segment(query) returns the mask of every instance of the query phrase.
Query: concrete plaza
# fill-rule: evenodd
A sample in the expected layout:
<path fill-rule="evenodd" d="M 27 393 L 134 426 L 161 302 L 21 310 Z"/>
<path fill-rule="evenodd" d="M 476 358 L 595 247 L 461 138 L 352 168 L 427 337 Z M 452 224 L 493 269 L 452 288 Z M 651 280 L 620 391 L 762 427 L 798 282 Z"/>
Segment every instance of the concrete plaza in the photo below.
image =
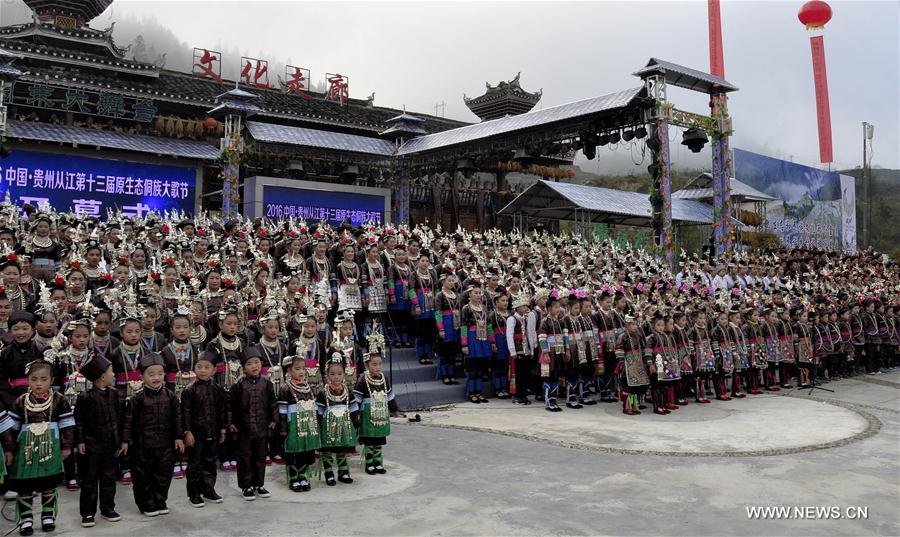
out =
<path fill-rule="evenodd" d="M 63 490 L 58 535 L 260 535 L 695 535 L 900 535 L 900 374 L 895 372 L 829 383 L 836 393 L 795 391 L 703 405 L 692 404 L 667 416 L 622 416 L 618 405 L 606 404 L 551 415 L 536 405 L 521 408 L 497 399 L 486 405 L 463 404 L 423 414 L 421 424 L 396 421 L 386 453 L 388 475 L 368 477 L 354 460 L 354 484 L 329 487 L 316 480 L 312 492 L 296 494 L 286 489 L 280 465 L 269 468 L 271 499 L 241 500 L 234 473 L 221 473 L 219 490 L 226 498 L 223 504 L 194 509 L 187 503 L 183 480 L 172 481 L 169 515 L 145 519 L 135 508 L 129 486 L 119 486 L 116 499 L 123 521 L 114 524 L 98 518 L 96 527 L 87 531 L 79 526 L 77 494 Z M 842 519 L 807 518 L 751 519 L 746 509 L 756 506 L 836 508 Z M 854 507 L 867 508 L 867 518 L 855 518 Z"/>

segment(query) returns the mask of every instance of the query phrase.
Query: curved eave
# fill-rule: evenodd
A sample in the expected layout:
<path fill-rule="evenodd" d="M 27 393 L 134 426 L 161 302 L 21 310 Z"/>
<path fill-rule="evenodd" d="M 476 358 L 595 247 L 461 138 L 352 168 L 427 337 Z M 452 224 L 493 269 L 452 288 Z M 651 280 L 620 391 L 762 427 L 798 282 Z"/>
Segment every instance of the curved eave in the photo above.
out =
<path fill-rule="evenodd" d="M 0 30 L 0 36 L 15 39 L 15 38 L 36 36 L 47 37 L 78 43 L 87 43 L 91 45 L 95 45 L 105 49 L 118 58 L 123 58 L 127 49 L 121 49 L 113 44 L 110 38 L 100 36 L 106 34 L 94 35 L 85 34 L 83 35 L 75 35 L 78 31 L 53 31 L 36 25 L 32 25 L 24 28 L 18 32 L 5 33 Z"/>

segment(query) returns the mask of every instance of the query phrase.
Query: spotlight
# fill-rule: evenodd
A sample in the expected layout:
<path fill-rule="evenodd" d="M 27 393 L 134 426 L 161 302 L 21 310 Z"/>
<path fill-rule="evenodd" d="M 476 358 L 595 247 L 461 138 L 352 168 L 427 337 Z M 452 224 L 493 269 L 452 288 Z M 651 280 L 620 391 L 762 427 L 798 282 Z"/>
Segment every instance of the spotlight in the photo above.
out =
<path fill-rule="evenodd" d="M 647 139 L 646 144 L 648 149 L 655 153 L 659 151 L 661 147 L 661 141 L 658 135 L 654 134 Z"/>
<path fill-rule="evenodd" d="M 471 177 L 478 170 L 472 161 L 468 159 L 463 159 L 457 162 L 456 170 L 462 173 L 466 177 Z"/>
<path fill-rule="evenodd" d="M 583 134 L 580 138 L 583 146 L 582 149 L 585 156 L 588 160 L 593 160 L 596 156 L 596 148 L 601 139 L 595 134 Z"/>
<path fill-rule="evenodd" d="M 598 145 L 603 146 L 607 145 L 610 141 L 610 137 L 608 133 L 604 133 L 600 135 L 599 136 L 597 140 L 598 141 Z"/>
<path fill-rule="evenodd" d="M 612 131 L 614 132 L 610 133 L 609 140 L 610 144 L 615 144 L 619 142 L 621 138 L 621 135 L 619 131 Z"/>
<path fill-rule="evenodd" d="M 626 142 L 628 142 L 634 139 L 635 135 L 634 131 L 630 130 L 626 130 L 622 132 L 622 139 Z"/>
<path fill-rule="evenodd" d="M 4 146 L 0 146 L 0 158 L 4 159 L 10 156 L 12 152 L 8 147 Z"/>
<path fill-rule="evenodd" d="M 636 139 L 641 139 L 647 136 L 648 132 L 646 128 L 644 126 L 640 126 L 634 131 L 634 135 Z"/>
<path fill-rule="evenodd" d="M 688 147 L 692 152 L 697 153 L 701 151 L 704 146 L 708 141 L 708 137 L 704 131 L 695 127 L 684 132 L 682 144 Z"/>

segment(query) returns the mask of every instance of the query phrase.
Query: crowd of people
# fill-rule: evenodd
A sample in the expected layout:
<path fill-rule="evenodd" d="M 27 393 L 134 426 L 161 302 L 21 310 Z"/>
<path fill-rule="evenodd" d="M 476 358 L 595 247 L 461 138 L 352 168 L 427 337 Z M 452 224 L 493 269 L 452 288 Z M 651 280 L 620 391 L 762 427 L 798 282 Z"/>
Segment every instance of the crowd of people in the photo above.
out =
<path fill-rule="evenodd" d="M 683 254 L 675 274 L 648 252 L 570 236 L 383 226 L 208 218 L 152 213 L 141 219 L 110 214 L 106 219 L 0 204 L 0 411 L 0 440 L 6 453 L 7 488 L 16 496 L 17 525 L 22 536 L 34 532 L 33 496 L 41 495 L 40 525 L 47 532 L 56 526 L 57 484 L 80 491 L 82 526 L 94 526 L 98 502 L 102 517 L 115 522 L 115 483 L 131 483 L 138 508 L 146 516 L 166 515 L 170 479 L 184 477 L 190 505 L 222 502 L 215 488 L 217 470 L 236 471 L 244 500 L 270 496 L 263 480 L 267 464 L 284 464 L 287 487 L 296 492 L 310 491 L 314 467 L 321 469 L 326 484 L 351 483 L 349 456 L 361 449 L 367 475 L 385 474 L 383 451 L 397 405 L 381 364 L 387 348 L 414 347 L 420 364 L 436 364 L 439 381 L 452 386 L 465 378 L 464 400 L 480 405 L 495 398 L 526 406 L 536 399 L 551 413 L 603 402 L 621 403 L 624 414 L 637 415 L 648 405 L 663 416 L 694 400 L 701 403 L 836 380 L 862 373 L 875 374 L 898 366 L 900 274 L 895 263 L 875 252 L 843 253 L 788 249 L 731 254 L 712 259 Z"/>

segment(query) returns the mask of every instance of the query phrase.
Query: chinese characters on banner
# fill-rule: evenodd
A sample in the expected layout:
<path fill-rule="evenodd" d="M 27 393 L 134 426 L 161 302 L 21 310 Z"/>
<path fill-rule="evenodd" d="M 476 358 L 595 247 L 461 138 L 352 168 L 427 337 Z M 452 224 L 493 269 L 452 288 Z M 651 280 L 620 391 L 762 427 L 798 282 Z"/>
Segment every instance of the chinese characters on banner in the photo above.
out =
<path fill-rule="evenodd" d="M 180 210 L 190 213 L 194 213 L 196 170 L 192 168 L 128 162 L 17 150 L 0 162 L 0 199 L 8 193 L 15 204 L 28 203 L 38 207 L 49 206 L 61 211 L 67 210 L 98 217 L 106 214 L 107 209 L 119 209 L 128 216 L 144 216 L 150 211 Z"/>
<path fill-rule="evenodd" d="M 240 77 L 244 84 L 252 86 L 261 89 L 269 89 L 268 72 L 268 61 L 245 57 L 241 58 L 242 69 Z"/>
<path fill-rule="evenodd" d="M 263 189 L 263 216 L 274 219 L 289 218 L 303 219 L 309 222 L 326 221 L 337 228 L 344 220 L 349 220 L 352 225 L 357 226 L 368 223 L 383 223 L 385 212 L 385 196 L 309 189 L 296 187 L 286 187 L 266 185 Z"/>
<path fill-rule="evenodd" d="M 128 119 L 144 123 L 151 122 L 156 116 L 158 109 L 152 99 L 131 97 L 112 93 L 100 92 L 35 83 L 19 80 L 12 83 L 12 90 L 4 93 L 4 100 L 7 104 L 65 112 L 74 112 L 82 114 L 120 119 Z"/>
<path fill-rule="evenodd" d="M 219 83 L 223 82 L 221 75 L 221 53 L 214 51 L 210 51 L 206 49 L 194 48 L 193 57 L 193 64 L 192 73 L 202 78 L 209 78 Z"/>
<path fill-rule="evenodd" d="M 349 78 L 339 74 L 326 73 L 326 79 L 328 86 L 325 97 L 325 100 L 336 101 L 343 105 L 349 100 Z"/>
<path fill-rule="evenodd" d="M 310 70 L 290 65 L 286 65 L 285 72 L 285 79 L 281 82 L 282 87 L 286 93 L 290 93 L 298 95 L 306 99 L 311 99 L 312 97 L 308 92 L 310 89 Z"/>

